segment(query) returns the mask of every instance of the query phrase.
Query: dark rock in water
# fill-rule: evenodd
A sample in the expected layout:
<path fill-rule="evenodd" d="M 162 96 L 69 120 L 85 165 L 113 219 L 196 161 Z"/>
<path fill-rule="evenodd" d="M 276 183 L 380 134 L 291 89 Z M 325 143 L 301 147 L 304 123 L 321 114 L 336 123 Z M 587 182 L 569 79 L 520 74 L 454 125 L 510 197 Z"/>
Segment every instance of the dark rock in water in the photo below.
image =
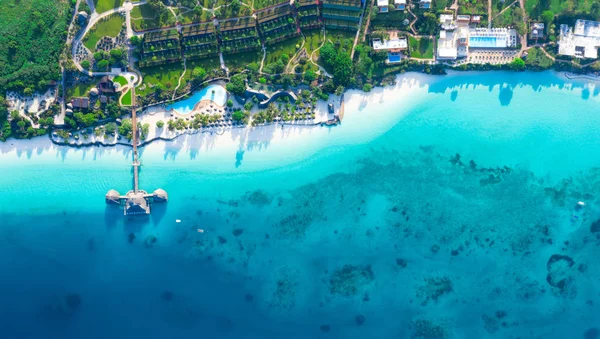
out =
<path fill-rule="evenodd" d="M 594 233 L 600 232 L 600 219 L 591 224 L 590 230 L 593 234 Z"/>
<path fill-rule="evenodd" d="M 376 279 L 370 265 L 350 265 L 348 264 L 336 270 L 330 279 L 329 284 L 330 292 L 333 294 L 339 294 L 347 297 L 356 295 L 360 293 Z"/>
<path fill-rule="evenodd" d="M 129 233 L 128 236 L 128 241 L 129 243 L 133 243 L 133 241 L 134 241 L 136 237 L 134 233 Z"/>
<path fill-rule="evenodd" d="M 407 266 L 407 263 L 405 259 L 400 258 L 396 258 L 396 264 L 399 266 L 403 267 L 403 268 Z"/>
<path fill-rule="evenodd" d="M 502 310 L 498 310 L 495 314 L 498 319 L 502 319 L 502 318 L 506 317 L 507 313 L 506 312 Z"/>
<path fill-rule="evenodd" d="M 79 294 L 71 293 L 73 294 L 67 294 L 65 297 L 65 302 L 67 306 L 70 310 L 73 310 L 78 309 L 81 304 L 81 298 Z"/>
<path fill-rule="evenodd" d="M 582 263 L 580 264 L 579 264 L 577 269 L 578 269 L 579 272 L 584 273 L 587 271 L 588 265 L 583 263 Z"/>
<path fill-rule="evenodd" d="M 146 247 L 150 247 L 154 245 L 155 244 L 157 240 L 156 236 L 152 235 L 150 235 L 145 239 L 145 243 Z"/>
<path fill-rule="evenodd" d="M 437 302 L 440 297 L 453 291 L 453 286 L 452 282 L 449 277 L 430 277 L 425 279 L 423 284 L 418 288 L 417 292 L 417 296 L 421 301 L 422 305 L 426 305 L 430 300 Z"/>
<path fill-rule="evenodd" d="M 321 324 L 320 329 L 322 332 L 326 332 L 326 333 L 330 331 L 331 329 L 330 325 L 322 325 Z"/>
<path fill-rule="evenodd" d="M 574 279 L 572 268 L 575 264 L 574 260 L 570 257 L 565 255 L 555 254 L 548 259 L 547 265 L 547 269 L 548 273 L 546 279 L 549 284 L 554 287 L 558 288 L 562 293 L 570 286 Z"/>
<path fill-rule="evenodd" d="M 267 205 L 271 203 L 273 199 L 265 192 L 261 190 L 257 190 L 252 192 L 246 193 L 245 197 L 251 204 L 261 206 Z"/>
<path fill-rule="evenodd" d="M 243 229 L 234 229 L 232 232 L 233 235 L 237 237 L 238 236 L 242 234 L 243 233 Z"/>
<path fill-rule="evenodd" d="M 251 302 L 255 299 L 254 298 L 252 294 L 246 294 L 245 297 L 245 301 L 247 302 Z"/>
<path fill-rule="evenodd" d="M 600 337 L 600 330 L 597 328 L 590 328 L 584 332 L 583 337 L 585 339 L 596 339 Z"/>
<path fill-rule="evenodd" d="M 161 299 L 165 301 L 171 301 L 173 298 L 173 293 L 169 291 L 163 291 L 165 292 L 161 293 Z"/>
<path fill-rule="evenodd" d="M 365 323 L 366 319 L 366 317 L 364 315 L 360 314 L 355 317 L 355 322 L 357 326 L 361 326 Z"/>
<path fill-rule="evenodd" d="M 439 251 L 440 247 L 440 246 L 436 244 L 431 247 L 431 252 L 435 253 Z"/>
<path fill-rule="evenodd" d="M 227 241 L 224 237 L 220 236 L 219 235 L 218 240 L 220 244 L 224 244 L 228 242 Z"/>

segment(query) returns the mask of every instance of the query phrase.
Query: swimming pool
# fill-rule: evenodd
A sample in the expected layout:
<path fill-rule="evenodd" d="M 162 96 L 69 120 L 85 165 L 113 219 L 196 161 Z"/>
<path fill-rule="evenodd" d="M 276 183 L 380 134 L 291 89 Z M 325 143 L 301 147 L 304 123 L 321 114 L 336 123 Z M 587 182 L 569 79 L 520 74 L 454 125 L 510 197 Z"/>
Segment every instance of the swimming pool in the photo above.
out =
<path fill-rule="evenodd" d="M 388 54 L 388 60 L 390 63 L 395 62 L 400 62 L 401 60 L 401 56 L 396 54 Z"/>
<path fill-rule="evenodd" d="M 199 91 L 195 92 L 188 98 L 174 103 L 168 106 L 168 109 L 172 109 L 176 111 L 180 114 L 185 115 L 189 114 L 197 103 L 203 100 L 211 100 L 216 104 L 220 106 L 225 106 L 227 98 L 227 93 L 224 87 L 219 85 L 210 85 L 205 88 Z"/>
<path fill-rule="evenodd" d="M 506 47 L 506 38 L 502 37 L 486 36 L 470 36 L 469 39 L 469 47 L 476 48 L 485 48 L 502 47 Z"/>

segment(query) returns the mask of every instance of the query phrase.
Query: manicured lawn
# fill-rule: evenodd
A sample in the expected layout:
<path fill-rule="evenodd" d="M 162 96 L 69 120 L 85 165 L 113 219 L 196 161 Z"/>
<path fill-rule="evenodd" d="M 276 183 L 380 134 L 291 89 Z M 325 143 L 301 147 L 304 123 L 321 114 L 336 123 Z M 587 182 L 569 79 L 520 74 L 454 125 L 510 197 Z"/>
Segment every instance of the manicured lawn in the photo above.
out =
<path fill-rule="evenodd" d="M 322 39 L 323 37 L 322 30 L 314 29 L 315 30 L 305 31 L 303 32 L 306 38 L 304 46 L 309 56 L 310 56 L 312 52 L 320 46 L 323 40 Z"/>
<path fill-rule="evenodd" d="M 131 90 L 128 90 L 123 96 L 121 99 L 121 105 L 124 106 L 131 106 L 132 100 Z"/>
<path fill-rule="evenodd" d="M 252 63 L 256 63 L 260 64 L 262 56 L 262 51 L 250 51 L 252 52 L 247 52 L 234 54 L 230 55 L 223 55 L 225 64 L 228 68 L 245 68 L 248 64 Z"/>
<path fill-rule="evenodd" d="M 459 14 L 478 14 L 487 15 L 487 10 L 488 0 L 458 0 L 459 8 Z"/>
<path fill-rule="evenodd" d="M 122 86 L 123 86 L 129 83 L 128 82 L 127 79 L 122 76 L 116 76 L 113 80 L 113 81 L 118 83 Z"/>
<path fill-rule="evenodd" d="M 143 76 L 143 85 L 147 85 L 144 90 L 136 89 L 136 94 L 145 95 L 152 92 L 154 90 L 149 85 L 161 85 L 164 90 L 171 91 L 177 87 L 179 77 L 183 71 L 183 65 L 180 63 L 174 63 L 172 64 L 162 65 L 144 68 L 140 69 Z"/>
<path fill-rule="evenodd" d="M 302 40 L 301 36 L 296 38 L 290 39 L 284 41 L 267 47 L 267 54 L 265 60 L 265 65 L 276 61 L 281 58 L 282 54 L 287 54 L 290 60 L 293 57 L 297 50 L 295 45 L 301 45 Z"/>
<path fill-rule="evenodd" d="M 193 60 L 187 60 L 186 64 L 189 71 L 186 74 L 185 79 L 189 79 L 194 68 L 196 67 L 200 67 L 204 68 L 207 72 L 209 72 L 214 69 L 220 69 L 220 61 L 218 57 L 214 57 L 210 58 L 205 58 Z"/>
<path fill-rule="evenodd" d="M 89 83 L 80 83 L 75 86 L 67 87 L 67 89 L 66 98 L 69 99 L 73 97 L 79 97 L 86 96 L 89 94 L 89 90 L 94 87 L 97 83 L 99 79 L 99 77 L 93 77 Z"/>
<path fill-rule="evenodd" d="M 159 28 L 165 26 L 171 26 L 176 24 L 176 21 L 171 12 L 167 10 L 162 17 L 158 16 L 151 8 L 148 4 L 143 4 L 145 5 L 136 6 L 132 9 L 131 14 L 131 18 L 132 28 L 137 31 L 149 29 Z"/>
<path fill-rule="evenodd" d="M 343 30 L 338 30 L 326 29 L 326 39 L 327 41 L 331 40 L 333 42 L 340 42 L 343 49 L 344 49 L 350 54 L 356 33 Z"/>
<path fill-rule="evenodd" d="M 112 9 L 120 7 L 124 2 L 124 0 L 94 0 L 94 3 L 96 10 L 97 13 L 102 13 Z"/>
<path fill-rule="evenodd" d="M 89 31 L 87 36 L 85 39 L 84 44 L 90 51 L 95 52 L 96 43 L 104 36 L 116 37 L 121 30 L 124 22 L 124 18 L 117 14 L 111 16 L 106 20 L 102 20 L 97 23 L 96 26 Z"/>
<path fill-rule="evenodd" d="M 431 40 L 426 38 L 416 39 L 409 35 L 409 42 L 411 54 L 411 57 L 416 58 L 425 59 L 429 59 L 433 58 L 433 52 L 434 42 Z"/>

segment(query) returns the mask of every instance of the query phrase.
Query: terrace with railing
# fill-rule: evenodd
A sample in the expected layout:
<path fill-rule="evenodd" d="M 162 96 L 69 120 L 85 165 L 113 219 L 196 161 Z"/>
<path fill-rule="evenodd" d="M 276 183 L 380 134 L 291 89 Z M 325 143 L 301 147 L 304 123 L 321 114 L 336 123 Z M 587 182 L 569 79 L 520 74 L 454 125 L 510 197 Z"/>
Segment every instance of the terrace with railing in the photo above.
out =
<path fill-rule="evenodd" d="M 138 63 L 140 68 L 147 67 L 157 65 L 172 63 L 181 61 L 181 52 L 178 50 L 168 50 L 166 51 L 162 51 L 155 53 L 142 55 L 142 56 Z"/>
<path fill-rule="evenodd" d="M 284 16 L 289 15 L 293 16 L 291 6 L 287 2 L 279 5 L 260 10 L 255 13 L 258 23 L 261 24 Z"/>
<path fill-rule="evenodd" d="M 187 26 L 182 29 L 182 37 L 181 42 L 184 54 L 188 58 L 193 59 L 205 56 L 213 56 L 218 54 L 218 40 L 214 25 L 212 22 L 198 25 Z"/>
<path fill-rule="evenodd" d="M 179 35 L 176 29 L 162 31 L 149 33 L 145 33 L 142 43 L 142 50 L 138 66 L 143 67 L 174 62 L 181 60 L 181 49 Z"/>
<path fill-rule="evenodd" d="M 362 7 L 362 0 L 322 0 L 324 12 L 330 9 L 338 9 L 351 11 L 360 12 Z"/>
<path fill-rule="evenodd" d="M 256 28 L 256 19 L 253 17 L 239 17 L 241 18 L 236 18 L 224 21 L 220 21 L 218 28 L 221 33 L 243 29 L 248 28 Z"/>
<path fill-rule="evenodd" d="M 241 39 L 225 41 L 222 41 L 221 46 L 221 51 L 225 54 L 233 54 L 251 51 L 261 50 L 261 44 L 259 38 L 250 38 L 248 39 Z"/>
<path fill-rule="evenodd" d="M 314 1 L 309 5 L 299 5 L 297 14 L 298 20 L 299 25 L 301 29 L 307 29 L 320 28 L 322 25 L 321 21 L 319 17 L 319 11 L 318 7 Z"/>
<path fill-rule="evenodd" d="M 326 28 L 334 29 L 357 30 L 362 8 L 362 4 L 361 0 L 323 0 L 322 16 Z"/>
<path fill-rule="evenodd" d="M 261 45 L 256 28 L 256 20 L 252 17 L 242 17 L 220 22 L 219 27 L 220 35 L 221 51 L 226 54 L 232 54 L 250 51 L 259 50 Z"/>
<path fill-rule="evenodd" d="M 261 32 L 266 44 L 272 44 L 300 35 L 292 9 L 288 2 L 280 5 L 268 8 L 257 12 L 256 14 L 260 32 Z"/>

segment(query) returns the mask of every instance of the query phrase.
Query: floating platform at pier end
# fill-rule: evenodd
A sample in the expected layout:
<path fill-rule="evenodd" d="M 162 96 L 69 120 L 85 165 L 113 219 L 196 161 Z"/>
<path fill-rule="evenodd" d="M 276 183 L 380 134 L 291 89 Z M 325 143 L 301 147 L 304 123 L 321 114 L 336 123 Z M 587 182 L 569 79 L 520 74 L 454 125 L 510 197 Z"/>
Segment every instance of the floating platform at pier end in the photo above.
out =
<path fill-rule="evenodd" d="M 121 195 L 118 191 L 112 189 L 108 191 L 105 197 L 106 204 L 116 204 L 123 207 L 125 216 L 134 215 L 149 215 L 151 212 L 151 205 L 155 202 L 166 202 L 168 198 L 167 192 L 161 189 L 157 189 L 151 194 L 144 190 L 139 190 L 139 168 L 141 164 L 138 155 L 138 139 L 139 131 L 137 127 L 137 122 L 135 100 L 135 88 L 132 86 L 132 127 L 133 135 L 132 139 L 133 151 L 133 190 L 128 191 L 125 195 Z"/>

